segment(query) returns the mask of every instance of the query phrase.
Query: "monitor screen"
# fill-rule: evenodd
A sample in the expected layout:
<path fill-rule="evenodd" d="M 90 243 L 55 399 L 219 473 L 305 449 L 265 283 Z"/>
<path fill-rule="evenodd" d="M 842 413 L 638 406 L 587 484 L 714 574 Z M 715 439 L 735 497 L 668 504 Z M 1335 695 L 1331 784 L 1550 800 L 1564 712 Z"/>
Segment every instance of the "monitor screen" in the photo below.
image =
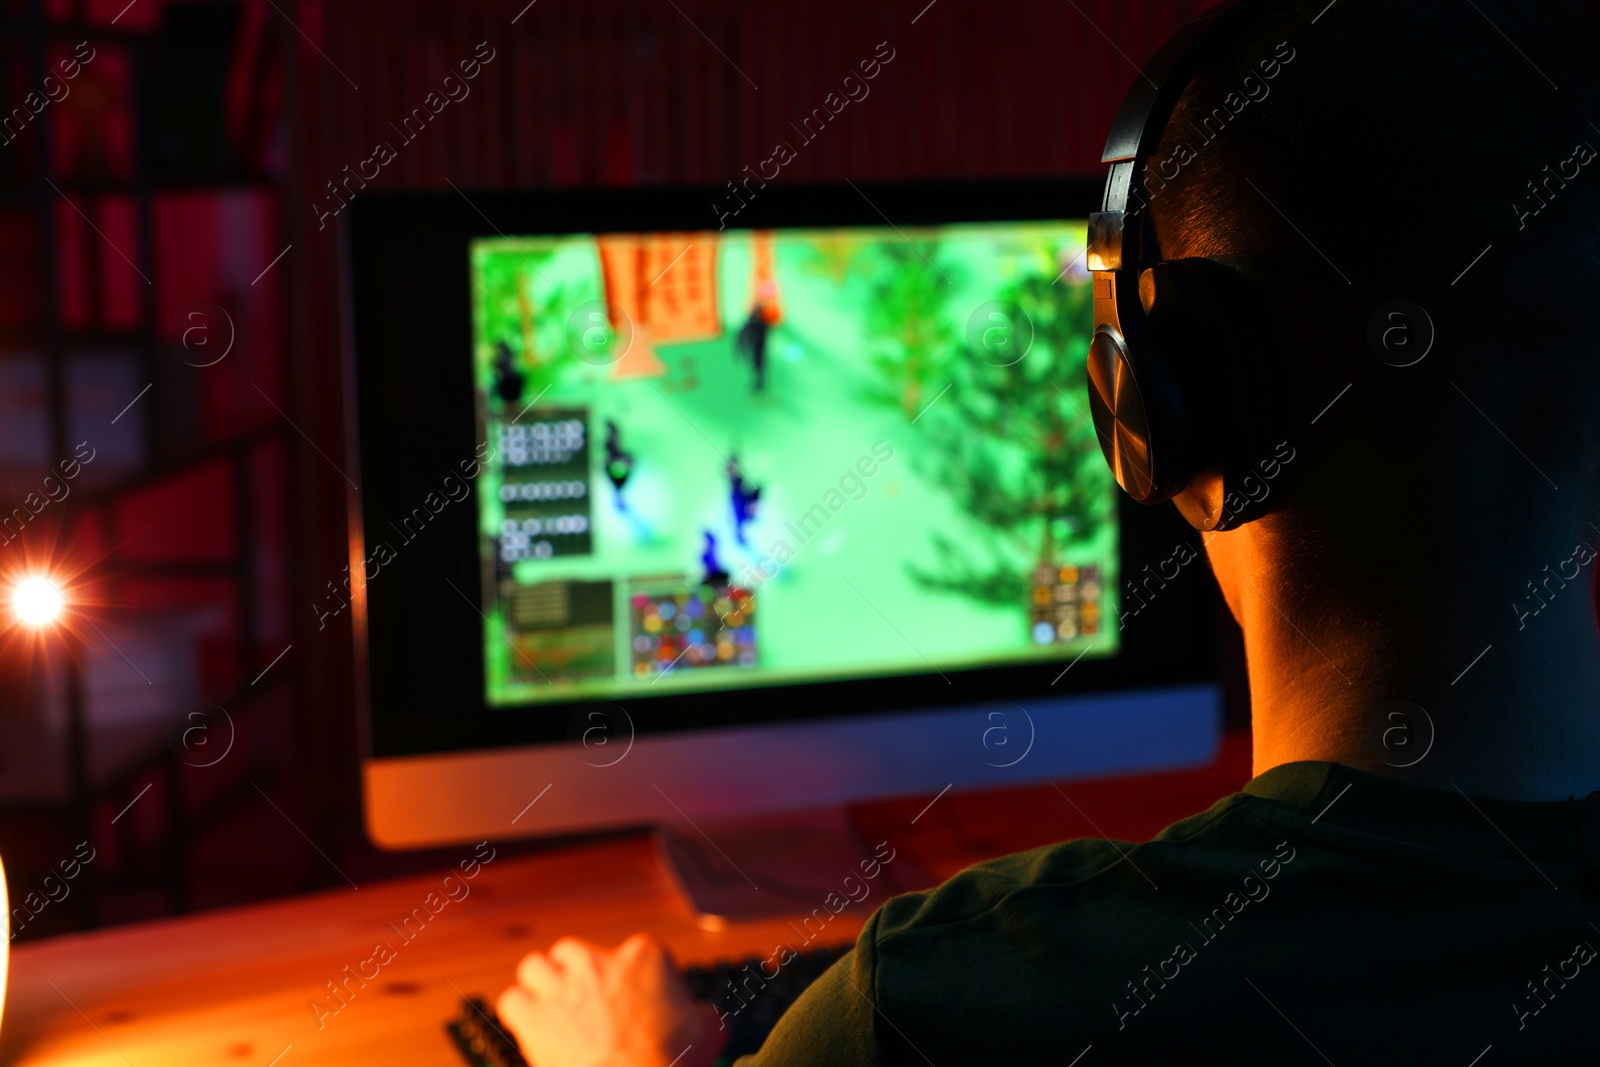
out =
<path fill-rule="evenodd" d="M 1100 454 L 1086 399 L 1085 356 L 1092 323 L 1091 281 L 1084 268 L 1085 220 L 1099 202 L 1099 182 L 1042 181 L 949 185 L 779 186 L 755 189 L 735 216 L 724 188 L 362 194 L 346 214 L 350 320 L 349 569 L 331 566 L 314 610 L 320 631 L 344 625 L 354 637 L 368 752 L 378 759 L 559 744 L 584 737 L 598 709 L 644 738 L 817 720 L 925 713 L 999 701 L 1008 705 L 1204 682 L 1213 677 L 1214 590 L 1196 565 L 1195 535 L 1170 508 L 1140 508 L 1119 492 Z"/>
<path fill-rule="evenodd" d="M 1099 453 L 1081 382 L 1092 304 L 1081 218 L 896 227 L 892 225 L 478 236 L 460 251 L 470 278 L 471 362 L 478 420 L 477 547 L 481 578 L 483 701 L 491 709 L 934 673 L 1116 656 L 1119 541 L 1115 484 Z"/>

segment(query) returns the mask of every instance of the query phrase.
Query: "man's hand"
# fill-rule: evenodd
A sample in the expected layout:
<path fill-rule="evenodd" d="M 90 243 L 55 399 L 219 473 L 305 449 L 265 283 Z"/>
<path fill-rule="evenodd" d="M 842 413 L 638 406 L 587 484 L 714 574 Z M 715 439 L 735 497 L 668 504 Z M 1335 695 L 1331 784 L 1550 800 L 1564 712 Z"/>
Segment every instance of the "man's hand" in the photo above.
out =
<path fill-rule="evenodd" d="M 533 1067 L 711 1067 L 727 1038 L 711 1007 L 692 1000 L 663 945 L 647 935 L 637 934 L 610 951 L 571 937 L 556 942 L 546 954 L 531 952 L 518 965 L 517 984 L 503 991 L 496 1009 Z"/>

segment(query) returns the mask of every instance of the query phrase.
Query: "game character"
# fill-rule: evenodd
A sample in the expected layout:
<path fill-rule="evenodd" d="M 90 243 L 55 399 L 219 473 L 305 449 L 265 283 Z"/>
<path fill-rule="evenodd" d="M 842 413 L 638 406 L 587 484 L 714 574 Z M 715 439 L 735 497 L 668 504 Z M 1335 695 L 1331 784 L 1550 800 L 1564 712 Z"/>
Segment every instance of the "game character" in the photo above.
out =
<path fill-rule="evenodd" d="M 765 387 L 765 369 L 767 344 L 770 330 L 781 318 L 776 283 L 769 278 L 756 283 L 752 311 L 736 337 L 736 350 L 751 359 L 754 372 L 753 392 L 762 393 Z"/>
<path fill-rule="evenodd" d="M 756 507 L 761 494 L 761 488 L 745 481 L 735 456 L 729 459 L 727 471 L 730 481 L 730 495 L 733 512 L 735 529 L 738 543 L 743 546 L 749 546 L 745 534 L 745 527 L 755 516 Z"/>
<path fill-rule="evenodd" d="M 703 533 L 705 546 L 701 556 L 701 561 L 705 571 L 702 584 L 718 587 L 726 586 L 730 580 L 729 573 L 721 564 L 717 556 L 717 542 L 713 533 L 706 529 Z"/>
<path fill-rule="evenodd" d="M 494 362 L 495 380 L 495 390 L 505 404 L 510 405 L 518 402 L 523 393 L 526 382 L 526 375 L 516 368 L 514 355 L 508 343 L 503 340 L 496 342 L 496 354 Z"/>
<path fill-rule="evenodd" d="M 606 472 L 615 489 L 617 508 L 626 511 L 627 507 L 622 492 L 631 474 L 635 461 L 634 456 L 622 448 L 620 440 L 620 430 L 615 421 L 608 419 L 605 442 Z"/>
<path fill-rule="evenodd" d="M 737 336 L 736 346 L 739 352 L 751 359 L 754 371 L 754 380 L 753 391 L 757 393 L 763 392 L 765 383 L 764 376 L 767 337 L 769 332 L 769 326 L 762 315 L 761 311 L 758 307 L 753 310 Z"/>

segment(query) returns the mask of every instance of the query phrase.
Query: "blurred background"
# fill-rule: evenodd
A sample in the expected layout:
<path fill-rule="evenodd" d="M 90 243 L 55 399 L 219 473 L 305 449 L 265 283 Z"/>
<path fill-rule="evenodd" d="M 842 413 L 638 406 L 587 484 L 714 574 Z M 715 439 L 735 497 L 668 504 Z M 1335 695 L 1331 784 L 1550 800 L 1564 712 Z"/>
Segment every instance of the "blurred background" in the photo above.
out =
<path fill-rule="evenodd" d="M 47 571 L 72 585 L 68 625 L 0 632 L 0 847 L 12 885 L 36 883 L 81 841 L 96 853 L 70 893 L 15 934 L 17 940 L 343 884 L 328 858 L 357 879 L 432 865 L 435 856 L 377 854 L 362 836 L 348 615 L 319 627 L 318 609 L 347 561 L 345 495 L 339 204 L 355 190 L 726 184 L 765 158 L 862 58 L 885 43 L 895 55 L 860 101 L 781 172 L 781 183 L 1098 175 L 1105 130 L 1139 64 L 1200 5 L 1179 0 L 1080 0 L 1048 5 L 912 0 L 869 5 L 828 0 L 756 4 L 717 0 L 390 0 L 187 2 L 143 0 L 2 0 L 0 13 L 0 584 Z M 475 53 L 483 64 L 469 91 L 408 138 L 397 127 Z M 376 178 L 352 177 L 382 139 L 398 147 Z"/>

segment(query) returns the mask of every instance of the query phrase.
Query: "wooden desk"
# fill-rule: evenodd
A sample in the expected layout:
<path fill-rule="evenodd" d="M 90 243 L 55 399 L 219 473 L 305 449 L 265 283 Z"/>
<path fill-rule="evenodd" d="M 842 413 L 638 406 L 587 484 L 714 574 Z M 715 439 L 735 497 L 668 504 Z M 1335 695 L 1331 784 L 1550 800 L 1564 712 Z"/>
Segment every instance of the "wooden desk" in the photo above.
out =
<path fill-rule="evenodd" d="M 54 938 L 15 950 L 0 1049 L 3 1064 L 90 1067 L 349 1067 L 457 1067 L 459 1061 L 442 1030 L 462 994 L 497 994 L 509 981 L 521 955 L 571 933 L 609 946 L 642 929 L 657 935 L 684 963 L 768 953 L 782 940 L 797 944 L 796 931 L 783 919 L 744 924 L 716 933 L 703 931 L 672 891 L 643 836 L 615 839 L 531 857 L 496 857 L 471 883 L 467 897 L 448 904 L 408 943 L 391 928 L 440 887 L 444 872 L 190 917 Z M 1069 801 L 1049 786 L 943 798 L 925 813 L 928 797 L 859 808 L 857 818 L 869 840 L 890 840 L 939 879 L 978 859 L 1063 838 L 1100 835 L 1137 840 L 1237 789 L 1249 774 L 1247 739 L 1230 739 L 1216 765 L 1197 772 L 1066 785 Z M 370 958 L 380 940 L 395 946 L 395 957 L 319 1026 L 314 1000 L 336 1008 L 325 987 Z M 853 940 L 863 920 L 846 911 L 829 923 L 826 941 Z"/>
<path fill-rule="evenodd" d="M 447 904 L 407 943 L 391 928 L 441 888 L 441 874 L 312 895 L 263 905 L 55 939 L 16 951 L 4 1024 L 6 1063 L 118 1067 L 265 1067 L 287 1048 L 277 1067 L 366 1064 L 452 1066 L 460 1064 L 442 1029 L 462 994 L 496 994 L 507 984 L 521 955 L 569 933 L 612 945 L 641 928 L 656 934 L 686 961 L 760 952 L 797 937 L 783 920 L 749 924 L 719 934 L 702 931 L 672 893 L 645 839 L 639 836 L 530 858 L 495 858 L 470 882 L 467 896 Z M 337 1008 L 324 983 L 342 984 L 347 965 L 354 974 L 381 941 L 394 947 L 394 958 L 363 986 L 353 983 L 344 1008 L 319 1020 L 313 1002 Z M 840 914 L 827 929 L 847 941 L 859 931 L 861 918 Z"/>

